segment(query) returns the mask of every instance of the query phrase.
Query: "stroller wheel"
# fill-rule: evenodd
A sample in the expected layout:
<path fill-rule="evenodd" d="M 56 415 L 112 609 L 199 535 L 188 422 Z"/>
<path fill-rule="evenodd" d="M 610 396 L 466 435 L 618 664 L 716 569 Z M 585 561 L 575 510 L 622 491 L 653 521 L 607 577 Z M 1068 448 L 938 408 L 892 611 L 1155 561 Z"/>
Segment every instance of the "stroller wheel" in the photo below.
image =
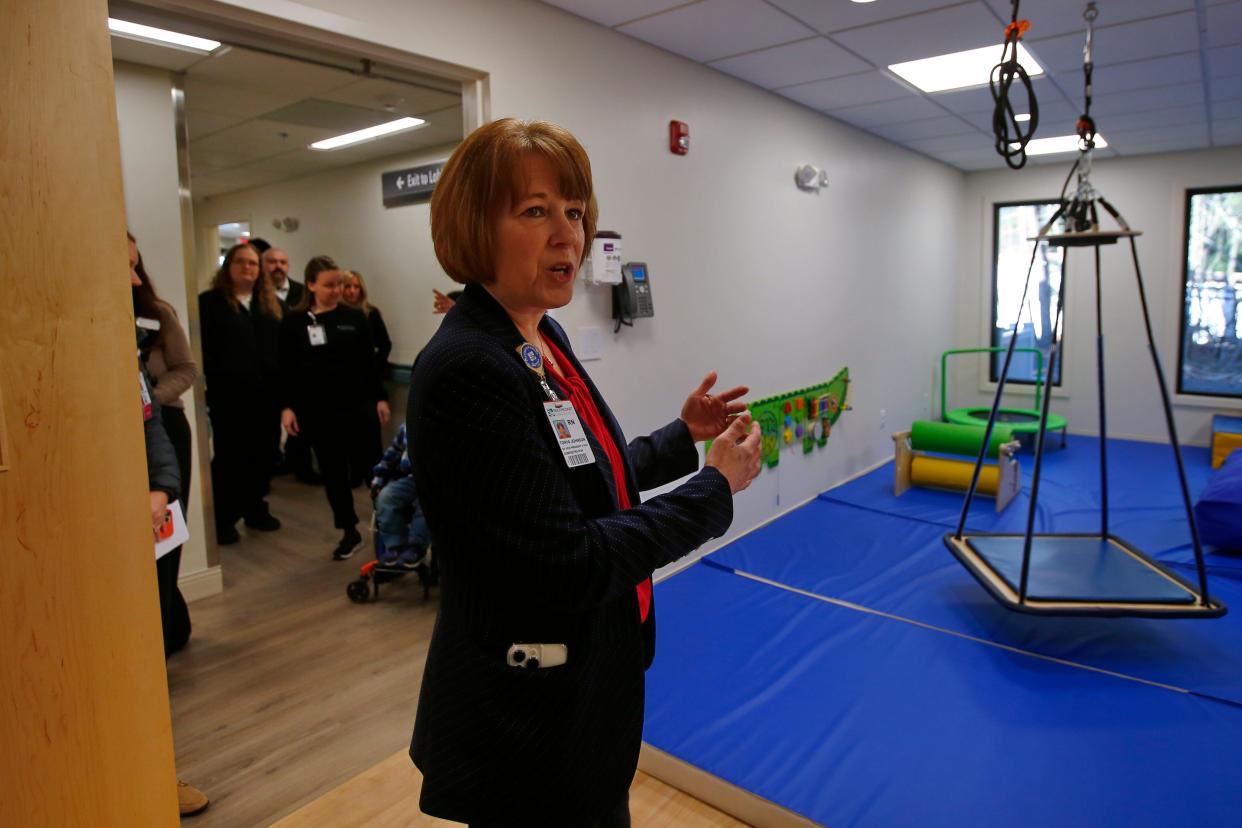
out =
<path fill-rule="evenodd" d="M 359 603 L 365 603 L 370 599 L 371 591 L 369 583 L 366 580 L 361 579 L 350 582 L 347 586 L 347 595 L 352 602 Z"/>

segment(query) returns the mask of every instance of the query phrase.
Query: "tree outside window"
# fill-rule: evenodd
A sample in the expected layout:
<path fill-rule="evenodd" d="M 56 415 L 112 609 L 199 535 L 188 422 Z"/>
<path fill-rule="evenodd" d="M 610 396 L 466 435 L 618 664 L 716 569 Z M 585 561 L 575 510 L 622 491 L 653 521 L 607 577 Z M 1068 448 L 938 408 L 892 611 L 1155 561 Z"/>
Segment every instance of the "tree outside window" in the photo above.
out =
<path fill-rule="evenodd" d="M 1017 348 L 1038 348 L 1043 354 L 1046 367 L 1054 336 L 1053 327 L 1064 270 L 1064 249 L 1039 242 L 1025 303 L 1019 308 L 1035 242 L 1030 241 L 1057 209 L 1058 201 L 996 204 L 994 214 L 994 247 L 991 346 L 1004 348 L 1008 346 L 1017 322 Z M 1035 354 L 1015 353 L 1006 382 L 1033 384 L 1037 379 Z M 991 361 L 990 377 L 993 382 L 998 381 L 1003 362 L 1003 353 L 993 353 Z M 1053 378 L 1053 385 L 1061 385 L 1061 368 L 1063 360 L 1059 357 Z M 1065 311 L 1063 308 L 1061 326 L 1063 332 Z"/>
<path fill-rule="evenodd" d="M 1178 392 L 1185 394 L 1242 397 L 1242 272 L 1242 184 L 1228 187 L 1187 191 L 1185 280 L 1179 356 Z"/>

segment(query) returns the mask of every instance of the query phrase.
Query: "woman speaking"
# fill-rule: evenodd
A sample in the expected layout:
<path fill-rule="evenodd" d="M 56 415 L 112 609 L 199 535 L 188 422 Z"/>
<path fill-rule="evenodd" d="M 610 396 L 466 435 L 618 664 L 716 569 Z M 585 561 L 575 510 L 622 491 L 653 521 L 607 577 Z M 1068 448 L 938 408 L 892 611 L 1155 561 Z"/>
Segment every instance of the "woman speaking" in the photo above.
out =
<path fill-rule="evenodd" d="M 748 486 L 760 469 L 759 433 L 740 401 L 744 386 L 712 396 L 715 373 L 708 373 L 672 424 L 627 444 L 618 423 L 575 356 L 562 328 L 544 312 L 569 304 L 579 266 L 594 236 L 597 214 L 589 162 L 578 140 L 556 124 L 505 119 L 482 127 L 462 142 L 445 166 L 430 205 L 435 252 L 447 274 L 467 287 L 414 366 L 408 411 L 411 460 L 441 570 L 441 605 L 426 664 L 410 756 L 425 774 L 420 805 L 429 814 L 477 825 L 629 826 L 628 792 L 637 764 L 643 721 L 644 672 L 654 656 L 653 571 L 723 534 L 732 521 L 732 495 Z M 697 471 L 696 441 L 715 439 L 703 469 L 672 491 L 641 503 L 639 493 Z"/>

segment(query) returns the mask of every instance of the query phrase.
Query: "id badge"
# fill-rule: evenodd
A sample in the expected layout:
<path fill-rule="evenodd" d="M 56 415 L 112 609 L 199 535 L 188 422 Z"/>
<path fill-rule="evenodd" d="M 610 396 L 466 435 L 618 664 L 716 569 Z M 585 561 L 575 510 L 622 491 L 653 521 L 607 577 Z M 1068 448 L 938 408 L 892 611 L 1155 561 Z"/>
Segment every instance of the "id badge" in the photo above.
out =
<path fill-rule="evenodd" d="M 307 327 L 310 346 L 321 346 L 326 344 L 326 332 L 322 325 L 315 324 Z"/>
<path fill-rule="evenodd" d="M 154 412 L 152 395 L 144 375 L 140 370 L 139 374 L 140 390 L 144 423 L 152 418 Z"/>
<path fill-rule="evenodd" d="M 568 467 L 574 468 L 596 462 L 583 426 L 571 402 L 567 400 L 542 403 Z"/>

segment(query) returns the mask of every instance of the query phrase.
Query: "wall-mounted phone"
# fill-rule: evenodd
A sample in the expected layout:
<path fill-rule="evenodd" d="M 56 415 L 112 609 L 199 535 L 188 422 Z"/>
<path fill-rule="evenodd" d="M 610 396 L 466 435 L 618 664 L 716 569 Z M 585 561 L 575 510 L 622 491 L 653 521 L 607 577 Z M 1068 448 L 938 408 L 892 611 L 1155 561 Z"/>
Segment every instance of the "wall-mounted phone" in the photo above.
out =
<path fill-rule="evenodd" d="M 642 262 L 627 262 L 622 269 L 622 283 L 613 287 L 613 317 L 617 323 L 614 332 L 619 331 L 622 324 L 632 326 L 633 319 L 654 316 L 654 312 L 650 281 L 650 274 L 647 264 Z"/>

